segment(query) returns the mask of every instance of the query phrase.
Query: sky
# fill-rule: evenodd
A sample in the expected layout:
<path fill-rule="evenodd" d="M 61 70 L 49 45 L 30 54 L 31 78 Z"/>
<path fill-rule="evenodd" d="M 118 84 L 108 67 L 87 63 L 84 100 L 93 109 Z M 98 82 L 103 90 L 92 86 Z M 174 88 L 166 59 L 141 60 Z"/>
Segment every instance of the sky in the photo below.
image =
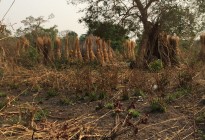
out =
<path fill-rule="evenodd" d="M 87 29 L 84 24 L 82 24 L 78 23 L 78 19 L 83 16 L 83 13 L 78 12 L 80 8 L 79 6 L 69 5 L 68 5 L 66 0 L 15 0 L 14 4 L 6 16 L 3 22 L 4 24 L 8 25 L 13 24 L 14 30 L 12 30 L 12 26 L 8 27 L 13 32 L 20 27 L 24 27 L 22 23 L 20 22 L 23 20 L 27 17 L 32 16 L 36 18 L 42 15 L 46 20 L 50 14 L 54 14 L 54 18 L 49 20 L 49 22 L 43 24 L 44 28 L 48 28 L 52 26 L 57 25 L 59 31 L 68 30 L 75 31 L 79 36 L 82 34 L 86 33 Z M 7 11 L 14 0 L 0 0 L 0 19 L 1 21 L 3 17 L 6 12 Z"/>

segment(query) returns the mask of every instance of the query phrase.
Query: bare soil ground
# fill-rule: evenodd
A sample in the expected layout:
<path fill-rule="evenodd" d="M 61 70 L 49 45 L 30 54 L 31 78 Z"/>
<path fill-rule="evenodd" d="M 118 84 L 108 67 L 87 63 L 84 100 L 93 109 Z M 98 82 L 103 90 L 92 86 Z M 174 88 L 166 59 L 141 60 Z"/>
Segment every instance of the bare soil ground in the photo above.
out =
<path fill-rule="evenodd" d="M 178 68 L 167 68 L 155 73 L 144 70 L 135 69 L 130 70 L 126 64 L 120 64 L 103 67 L 95 66 L 71 66 L 67 69 L 59 70 L 38 66 L 31 70 L 16 66 L 12 67 L 8 65 L 2 68 L 2 72 L 0 86 L 0 139 L 10 140 L 15 139 L 25 140 L 30 139 L 87 139 L 96 140 L 100 139 L 133 140 L 139 139 L 140 140 L 178 140 L 205 139 L 205 99 L 203 99 L 205 94 L 205 69 L 204 65 L 196 66 L 192 68 L 185 66 Z M 134 113 L 130 112 L 134 109 Z"/>

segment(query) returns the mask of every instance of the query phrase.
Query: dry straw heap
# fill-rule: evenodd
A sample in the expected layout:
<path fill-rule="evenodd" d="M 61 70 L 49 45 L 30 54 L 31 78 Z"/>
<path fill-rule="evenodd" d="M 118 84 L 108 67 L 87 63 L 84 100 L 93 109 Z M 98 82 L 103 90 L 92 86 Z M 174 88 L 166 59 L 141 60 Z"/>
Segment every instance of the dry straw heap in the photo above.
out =
<path fill-rule="evenodd" d="M 50 37 L 48 36 L 37 37 L 35 43 L 35 47 L 40 57 L 38 61 L 42 62 L 41 58 L 42 59 L 44 64 L 47 64 L 56 60 L 60 60 L 63 59 L 71 61 L 88 62 L 94 62 L 94 61 L 98 62 L 102 65 L 108 64 L 112 62 L 113 62 L 114 56 L 114 52 L 110 45 L 110 41 L 107 42 L 98 37 L 90 35 L 86 38 L 84 42 L 80 41 L 78 37 L 76 36 L 66 36 L 64 39 L 64 43 L 62 38 L 57 37 L 53 40 L 54 44 L 54 46 L 52 49 L 52 41 Z M 24 37 L 17 42 L 17 46 L 16 49 L 17 56 L 21 56 L 24 53 L 28 52 L 29 45 L 29 41 Z"/>
<path fill-rule="evenodd" d="M 62 46 L 61 39 L 58 37 L 56 37 L 54 41 L 54 51 L 53 49 L 54 55 L 54 59 L 56 60 L 60 60 L 61 58 L 61 52 Z"/>
<path fill-rule="evenodd" d="M 135 60 L 135 51 L 136 43 L 135 42 L 130 40 L 126 40 L 123 45 L 123 54 L 124 58 L 132 60 Z"/>
<path fill-rule="evenodd" d="M 20 37 L 17 42 L 16 47 L 16 55 L 19 56 L 23 53 L 27 52 L 29 48 L 30 44 L 28 39 L 25 37 Z"/>
<path fill-rule="evenodd" d="M 165 65 L 166 65 L 170 66 L 175 65 L 179 63 L 178 56 L 179 58 L 179 40 L 180 40 L 178 36 L 176 35 L 167 35 L 167 34 L 163 32 L 159 34 L 158 44 L 158 48 L 156 49 L 159 49 L 154 51 L 160 52 L 159 53 L 159 57 Z"/>
<path fill-rule="evenodd" d="M 91 62 L 96 61 L 100 63 L 102 65 L 108 64 L 112 62 L 113 62 L 114 56 L 114 52 L 110 45 L 110 41 L 107 42 L 98 37 L 90 35 L 86 38 L 85 42 L 82 47 L 83 57 L 84 55 L 84 60 L 87 62 Z"/>
<path fill-rule="evenodd" d="M 43 57 L 43 63 L 46 64 L 51 61 L 52 61 L 53 56 L 51 55 L 53 55 L 51 45 L 52 44 L 51 41 L 50 37 L 46 36 L 42 36 L 44 37 L 37 37 L 36 42 L 36 47 L 37 51 L 41 57 L 42 55 Z"/>
<path fill-rule="evenodd" d="M 205 33 L 204 33 L 200 35 L 200 40 L 201 46 L 200 55 L 201 59 L 205 61 Z"/>

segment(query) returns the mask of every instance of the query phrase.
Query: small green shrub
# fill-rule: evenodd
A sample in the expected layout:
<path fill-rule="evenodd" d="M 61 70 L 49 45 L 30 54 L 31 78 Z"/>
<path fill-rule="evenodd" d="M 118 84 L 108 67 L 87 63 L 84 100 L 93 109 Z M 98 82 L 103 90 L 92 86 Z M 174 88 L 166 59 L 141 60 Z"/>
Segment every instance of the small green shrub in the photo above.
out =
<path fill-rule="evenodd" d="M 0 98 L 6 97 L 8 95 L 6 93 L 2 92 L 0 92 Z"/>
<path fill-rule="evenodd" d="M 98 99 L 101 100 L 106 98 L 107 97 L 107 93 L 102 91 L 102 92 L 99 93 Z"/>
<path fill-rule="evenodd" d="M 128 111 L 129 115 L 130 115 L 135 118 L 140 116 L 140 112 L 134 109 L 129 109 Z"/>
<path fill-rule="evenodd" d="M 202 139 L 205 140 L 205 134 L 203 134 Z"/>
<path fill-rule="evenodd" d="M 107 103 L 105 106 L 105 108 L 110 109 L 114 109 L 114 104 L 112 103 Z"/>
<path fill-rule="evenodd" d="M 58 95 L 58 92 L 57 91 L 53 89 L 49 89 L 46 93 L 48 99 L 54 97 Z"/>
<path fill-rule="evenodd" d="M 158 112 L 162 113 L 166 112 L 166 104 L 163 99 L 159 98 L 156 98 L 152 100 L 150 104 L 151 110 L 153 112 Z"/>
<path fill-rule="evenodd" d="M 123 101 L 131 99 L 130 98 L 130 96 L 128 92 L 123 92 L 122 97 L 121 97 Z"/>
<path fill-rule="evenodd" d="M 101 109 L 105 106 L 104 105 L 102 102 L 98 102 L 97 106 L 95 108 L 96 112 L 97 111 Z"/>
<path fill-rule="evenodd" d="M 181 89 L 179 89 L 176 91 L 167 95 L 165 98 L 166 102 L 170 102 L 169 103 L 174 101 L 183 96 L 189 93 L 190 93 L 189 89 L 179 88 Z"/>
<path fill-rule="evenodd" d="M 31 91 L 34 92 L 38 92 L 42 90 L 42 88 L 38 85 L 36 85 L 32 87 Z"/>
<path fill-rule="evenodd" d="M 107 93 L 106 92 L 102 92 L 102 91 L 98 93 L 97 91 L 94 91 L 90 93 L 86 93 L 85 96 L 89 96 L 88 97 L 91 102 L 94 101 L 105 99 L 107 97 Z"/>
<path fill-rule="evenodd" d="M 156 60 L 152 62 L 151 61 L 148 65 L 149 70 L 152 72 L 156 72 L 160 71 L 163 67 L 163 64 L 161 60 L 159 59 L 157 60 Z"/>
<path fill-rule="evenodd" d="M 97 101 L 98 100 L 98 96 L 96 92 L 93 92 L 88 95 L 91 102 L 93 101 Z"/>
<path fill-rule="evenodd" d="M 61 98 L 59 102 L 60 102 L 61 105 L 72 105 L 73 103 L 70 99 L 66 98 Z"/>
<path fill-rule="evenodd" d="M 18 89 L 19 87 L 20 86 L 16 83 L 10 83 L 9 87 L 12 89 Z"/>
<path fill-rule="evenodd" d="M 28 51 L 29 52 L 27 52 L 20 56 L 19 60 L 18 61 L 20 64 L 21 65 L 27 68 L 34 67 L 38 62 L 39 56 L 37 51 L 34 47 L 30 47 Z"/>
<path fill-rule="evenodd" d="M 37 121 L 41 121 L 42 119 L 47 117 L 48 113 L 48 111 L 46 110 L 38 110 L 34 115 L 34 120 Z"/>

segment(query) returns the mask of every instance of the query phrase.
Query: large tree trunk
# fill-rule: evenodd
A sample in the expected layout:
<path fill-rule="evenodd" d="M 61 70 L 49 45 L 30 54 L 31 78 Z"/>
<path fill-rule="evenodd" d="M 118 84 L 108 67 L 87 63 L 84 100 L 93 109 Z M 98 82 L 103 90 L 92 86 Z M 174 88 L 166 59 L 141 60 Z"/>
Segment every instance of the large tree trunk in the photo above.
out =
<path fill-rule="evenodd" d="M 165 66 L 172 66 L 178 64 L 177 56 L 178 38 L 172 37 L 169 40 L 166 33 L 161 32 L 159 23 L 152 24 L 152 23 L 148 21 L 144 26 L 145 31 L 144 29 L 142 40 L 141 41 L 141 45 L 139 51 L 137 60 L 135 63 L 131 63 L 131 68 L 134 67 L 146 68 L 150 62 L 151 62 L 160 58 L 164 65 Z"/>
<path fill-rule="evenodd" d="M 141 43 L 141 45 L 139 49 L 137 60 L 135 65 L 137 66 L 135 67 L 141 67 L 143 68 L 147 66 L 149 62 L 150 62 L 154 59 L 160 59 L 160 52 L 158 50 L 158 42 L 159 28 L 157 22 L 156 24 L 152 24 L 152 23 L 148 21 L 145 25 L 144 23 L 144 30 L 142 38 L 140 45 Z"/>

